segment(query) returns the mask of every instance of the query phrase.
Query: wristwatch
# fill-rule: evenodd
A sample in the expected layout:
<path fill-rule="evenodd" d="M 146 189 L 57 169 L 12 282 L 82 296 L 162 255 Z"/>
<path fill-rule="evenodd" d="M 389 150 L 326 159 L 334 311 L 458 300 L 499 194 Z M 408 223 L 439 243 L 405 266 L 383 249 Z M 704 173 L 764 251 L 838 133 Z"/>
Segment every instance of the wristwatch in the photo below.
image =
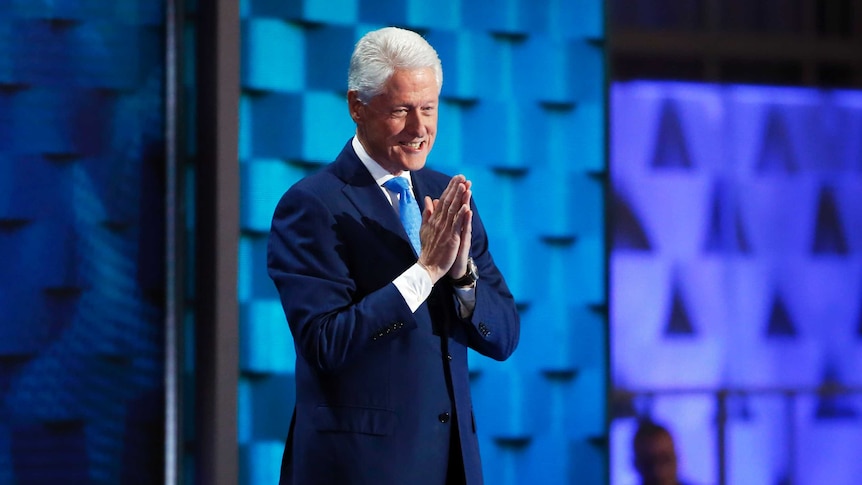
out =
<path fill-rule="evenodd" d="M 467 266 L 466 273 L 458 279 L 450 278 L 450 282 L 453 286 L 458 287 L 467 287 L 471 286 L 479 279 L 478 275 L 477 268 L 471 256 L 467 261 Z"/>

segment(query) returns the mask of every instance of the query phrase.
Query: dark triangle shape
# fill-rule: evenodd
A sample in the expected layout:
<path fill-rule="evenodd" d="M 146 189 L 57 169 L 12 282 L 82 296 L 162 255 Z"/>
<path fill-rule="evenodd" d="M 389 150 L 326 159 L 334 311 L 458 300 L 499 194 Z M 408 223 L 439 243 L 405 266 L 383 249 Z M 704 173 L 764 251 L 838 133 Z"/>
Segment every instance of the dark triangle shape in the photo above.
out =
<path fill-rule="evenodd" d="M 825 371 L 823 381 L 821 385 L 821 392 L 815 414 L 817 419 L 855 419 L 859 415 L 853 403 L 852 395 L 837 392 L 844 388 L 840 381 L 836 372 L 830 367 Z"/>
<path fill-rule="evenodd" d="M 817 406 L 816 415 L 816 419 L 856 419 L 858 414 L 854 406 L 847 396 L 835 395 L 827 395 L 821 396 Z"/>
<path fill-rule="evenodd" d="M 784 302 L 782 298 L 776 296 L 773 302 L 769 317 L 767 332 L 767 337 L 797 337 L 797 331 Z"/>
<path fill-rule="evenodd" d="M 747 254 L 751 251 L 748 237 L 743 225 L 740 212 L 736 209 L 735 214 L 735 224 L 736 248 L 740 253 Z"/>
<path fill-rule="evenodd" d="M 652 168 L 663 169 L 671 168 L 682 169 L 690 169 L 692 165 L 686 139 L 676 104 L 668 100 L 662 105 L 652 162 Z"/>
<path fill-rule="evenodd" d="M 674 288 L 672 299 L 671 311 L 669 317 L 664 333 L 667 336 L 692 336 L 696 334 L 680 291 L 676 284 Z"/>
<path fill-rule="evenodd" d="M 728 408 L 727 412 L 730 419 L 737 421 L 751 421 L 753 414 L 751 410 L 748 397 L 744 395 L 737 395 L 728 400 Z"/>
<path fill-rule="evenodd" d="M 706 252 L 715 253 L 721 253 L 725 252 L 726 246 L 724 237 L 723 222 L 723 209 L 724 203 L 722 195 L 724 191 L 722 183 L 718 182 L 714 186 L 711 203 L 708 228 L 704 248 Z"/>
<path fill-rule="evenodd" d="M 771 111 L 768 116 L 767 123 L 764 133 L 760 156 L 757 162 L 756 168 L 759 173 L 778 173 L 791 174 L 797 172 L 798 166 L 790 142 L 785 124 L 783 120 L 777 112 Z"/>
<path fill-rule="evenodd" d="M 845 234 L 832 189 L 828 187 L 824 187 L 820 192 L 817 211 L 816 222 L 812 251 L 815 254 L 832 254 L 845 255 L 848 251 Z"/>
<path fill-rule="evenodd" d="M 786 472 L 785 472 L 776 480 L 776 485 L 793 485 L 793 483 L 790 478 Z"/>
<path fill-rule="evenodd" d="M 732 198 L 727 192 L 727 184 L 718 180 L 714 186 L 710 209 L 709 222 L 703 250 L 709 253 L 748 253 L 750 250 L 747 237 L 744 231 L 740 214 Z"/>
<path fill-rule="evenodd" d="M 626 198 L 621 195 L 617 190 L 613 190 L 612 195 L 612 211 L 613 237 L 612 242 L 614 249 L 618 249 L 642 251 L 651 251 L 651 245 L 642 224 L 630 205 Z"/>

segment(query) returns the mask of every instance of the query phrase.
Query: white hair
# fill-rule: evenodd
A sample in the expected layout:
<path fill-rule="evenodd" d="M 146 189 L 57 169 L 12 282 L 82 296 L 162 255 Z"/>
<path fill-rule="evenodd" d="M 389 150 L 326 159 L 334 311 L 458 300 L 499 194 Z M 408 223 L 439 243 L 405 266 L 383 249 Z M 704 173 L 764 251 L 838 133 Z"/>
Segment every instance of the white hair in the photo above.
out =
<path fill-rule="evenodd" d="M 358 41 L 351 56 L 348 77 L 348 89 L 357 92 L 359 100 L 363 103 L 369 102 L 371 98 L 382 93 L 385 84 L 396 70 L 430 68 L 434 71 L 439 93 L 443 82 L 442 64 L 436 51 L 421 35 L 412 31 L 394 27 L 386 27 L 366 34 Z"/>

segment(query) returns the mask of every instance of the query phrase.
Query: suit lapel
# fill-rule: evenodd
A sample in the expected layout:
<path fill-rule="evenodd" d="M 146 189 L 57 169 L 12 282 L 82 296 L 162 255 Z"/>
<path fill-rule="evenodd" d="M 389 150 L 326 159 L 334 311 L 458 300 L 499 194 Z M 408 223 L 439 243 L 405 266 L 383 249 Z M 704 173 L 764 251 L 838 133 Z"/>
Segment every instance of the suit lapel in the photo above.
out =
<path fill-rule="evenodd" d="M 357 156 L 348 142 L 336 160 L 333 167 L 337 176 L 343 180 L 345 184 L 342 190 L 345 196 L 362 216 L 378 223 L 367 226 L 380 231 L 398 234 L 412 254 L 412 246 L 399 218 L 375 181 Z"/>

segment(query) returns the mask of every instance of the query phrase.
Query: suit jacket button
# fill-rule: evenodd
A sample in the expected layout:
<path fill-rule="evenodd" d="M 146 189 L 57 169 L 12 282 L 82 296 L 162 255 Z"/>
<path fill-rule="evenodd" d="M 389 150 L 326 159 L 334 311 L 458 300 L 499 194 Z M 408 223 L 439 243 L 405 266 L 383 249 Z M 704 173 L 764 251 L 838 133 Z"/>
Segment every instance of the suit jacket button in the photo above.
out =
<path fill-rule="evenodd" d="M 446 357 L 447 360 L 450 361 L 452 360 L 452 358 L 451 354 L 447 354 Z"/>
<path fill-rule="evenodd" d="M 440 414 L 439 413 L 438 418 L 441 423 L 445 423 L 449 422 L 450 418 L 450 414 L 448 412 L 444 412 Z"/>

